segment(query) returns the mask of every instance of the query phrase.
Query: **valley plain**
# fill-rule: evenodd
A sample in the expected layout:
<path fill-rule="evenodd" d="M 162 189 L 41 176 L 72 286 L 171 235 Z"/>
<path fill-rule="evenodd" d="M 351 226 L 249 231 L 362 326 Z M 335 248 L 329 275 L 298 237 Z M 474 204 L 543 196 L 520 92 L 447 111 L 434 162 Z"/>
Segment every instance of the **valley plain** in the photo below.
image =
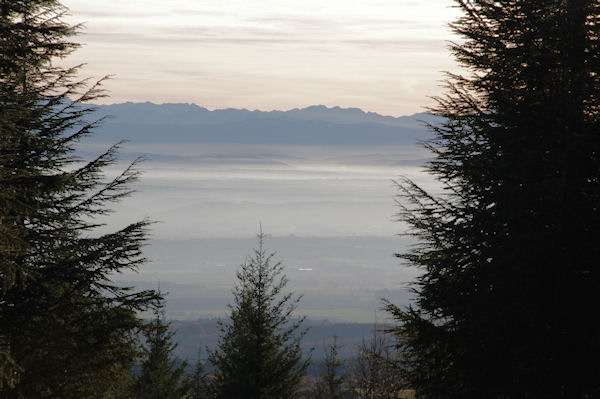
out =
<path fill-rule="evenodd" d="M 137 193 L 114 206 L 115 213 L 103 219 L 109 230 L 143 218 L 155 221 L 145 253 L 150 261 L 136 273 L 125 273 L 114 277 L 122 284 L 145 288 L 159 288 L 167 294 L 167 318 L 186 320 L 226 316 L 236 271 L 257 244 L 255 236 L 261 227 L 267 235 L 266 249 L 276 253 L 274 260 L 283 262 L 291 291 L 302 296 L 297 313 L 315 320 L 369 323 L 386 318 L 380 311 L 382 297 L 400 304 L 408 304 L 410 282 L 415 281 L 418 271 L 404 267 L 394 255 L 407 249 L 411 242 L 404 225 L 396 221 L 396 190 L 393 180 L 402 176 L 413 179 L 427 189 L 436 190 L 436 184 L 421 170 L 429 154 L 417 143 L 430 135 L 423 124 L 434 120 L 429 114 L 392 118 L 358 110 L 315 106 L 299 110 L 266 112 L 241 110 L 210 111 L 191 104 L 126 103 L 99 107 L 97 116 L 109 115 L 95 135 L 78 150 L 85 158 L 123 138 L 120 163 L 108 173 L 114 174 L 141 155 L 147 160 L 140 164 L 141 180 L 133 186 Z"/>

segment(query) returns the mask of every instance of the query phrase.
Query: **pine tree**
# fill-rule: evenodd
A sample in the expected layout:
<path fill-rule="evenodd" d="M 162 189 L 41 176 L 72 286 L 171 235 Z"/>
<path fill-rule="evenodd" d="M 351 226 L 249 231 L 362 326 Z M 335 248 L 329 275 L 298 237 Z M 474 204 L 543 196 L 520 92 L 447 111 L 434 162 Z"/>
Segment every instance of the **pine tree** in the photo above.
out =
<path fill-rule="evenodd" d="M 141 250 L 149 222 L 140 221 L 108 234 L 94 233 L 100 225 L 95 218 L 110 211 L 107 205 L 129 194 L 128 184 L 137 178 L 136 161 L 112 180 L 104 181 L 101 170 L 115 162 L 118 144 L 88 163 L 76 158 L 75 147 L 98 123 L 85 120 L 91 109 L 83 103 L 103 96 L 99 83 L 90 85 L 75 78 L 78 68 L 55 67 L 54 61 L 67 55 L 78 46 L 68 40 L 78 29 L 62 21 L 67 10 L 54 0 L 0 0 L 0 363 L 0 398 L 33 398 L 58 397 L 62 398 L 103 397 L 128 372 L 137 354 L 136 332 L 143 324 L 136 314 L 159 300 L 160 296 L 152 291 L 135 292 L 111 283 L 111 276 L 120 271 L 137 268 L 144 260 Z"/>
<path fill-rule="evenodd" d="M 215 398 L 232 399 L 291 399 L 297 397 L 297 387 L 309 363 L 309 359 L 303 359 L 300 341 L 306 331 L 302 328 L 303 318 L 292 320 L 292 314 L 300 298 L 293 298 L 292 293 L 282 294 L 287 282 L 281 262 L 272 263 L 273 254 L 268 255 L 263 248 L 264 234 L 258 234 L 259 246 L 237 273 L 237 284 L 234 290 L 234 303 L 230 307 L 230 321 L 220 324 L 220 335 L 217 349 L 209 353 L 209 360 L 215 369 L 212 387 Z"/>
<path fill-rule="evenodd" d="M 210 391 L 209 378 L 205 371 L 204 362 L 202 359 L 202 353 L 201 348 L 198 352 L 198 358 L 194 366 L 194 370 L 193 374 L 189 377 L 188 381 L 189 391 L 189 399 L 204 399 L 210 397 Z"/>
<path fill-rule="evenodd" d="M 154 319 L 148 326 L 145 333 L 146 337 L 146 354 L 141 365 L 141 373 L 136 379 L 134 386 L 134 397 L 140 399 L 179 399 L 187 397 L 186 394 L 187 388 L 183 382 L 183 377 L 186 366 L 186 362 L 180 362 L 173 356 L 173 352 L 177 346 L 173 341 L 174 332 L 169 331 L 170 324 L 163 321 L 164 314 L 156 309 Z"/>
<path fill-rule="evenodd" d="M 333 336 L 333 343 L 328 345 L 323 365 L 325 370 L 321 373 L 319 380 L 315 385 L 313 397 L 316 399 L 341 399 L 349 397 L 350 394 L 346 385 L 346 376 L 341 369 L 344 365 L 344 361 L 339 358 L 339 351 L 340 347 L 337 342 L 337 336 Z"/>
<path fill-rule="evenodd" d="M 424 270 L 416 285 L 417 302 L 409 309 L 388 308 L 399 322 L 397 333 L 404 352 L 404 376 L 423 398 L 588 398 L 600 396 L 600 370 L 595 363 L 600 354 L 600 330 L 595 319 L 600 303 L 600 279 L 598 233 L 600 229 L 600 95 L 599 2 L 595 0 L 498 0 L 458 0 L 464 16 L 452 26 L 464 42 L 451 45 L 455 56 L 467 71 L 464 75 L 449 75 L 449 95 L 439 99 L 439 105 L 434 111 L 446 121 L 433 127 L 437 137 L 427 144 L 437 157 L 427 167 L 446 187 L 442 195 L 430 195 L 408 180 L 401 183 L 401 218 L 410 224 L 421 245 L 401 257 Z"/>

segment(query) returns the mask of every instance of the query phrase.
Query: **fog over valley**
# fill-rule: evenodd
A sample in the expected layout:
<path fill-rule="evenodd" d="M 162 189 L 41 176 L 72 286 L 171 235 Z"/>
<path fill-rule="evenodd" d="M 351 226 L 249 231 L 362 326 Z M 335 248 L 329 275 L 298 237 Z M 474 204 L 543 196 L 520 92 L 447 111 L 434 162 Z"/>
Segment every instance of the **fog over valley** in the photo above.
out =
<path fill-rule="evenodd" d="M 108 224 L 107 231 L 142 218 L 154 220 L 150 242 L 144 252 L 150 260 L 138 273 L 127 273 L 116 276 L 122 283 L 151 288 L 168 291 L 167 317 L 179 319 L 192 319 L 225 315 L 237 269 L 256 244 L 255 236 L 261 225 L 269 236 L 265 244 L 284 264 L 290 281 L 288 288 L 303 296 L 298 312 L 312 318 L 371 323 L 383 297 L 406 304 L 409 296 L 405 284 L 415 279 L 417 271 L 403 267 L 394 255 L 407 247 L 409 238 L 396 236 L 406 228 L 396 220 L 394 179 L 405 175 L 434 192 L 438 187 L 422 169 L 430 154 L 417 143 L 430 135 L 422 123 L 434 121 L 429 113 L 400 118 L 386 117 L 353 109 L 328 108 L 319 106 L 298 110 L 270 112 L 239 110 L 210 111 L 190 104 L 127 103 L 100 107 L 96 115 L 111 115 L 78 150 L 86 159 L 122 138 L 130 140 L 122 145 L 118 167 L 107 172 L 115 174 L 131 160 L 143 154 L 147 160 L 141 164 L 142 179 L 132 187 L 138 192 L 114 206 L 115 212 L 104 219 Z"/>

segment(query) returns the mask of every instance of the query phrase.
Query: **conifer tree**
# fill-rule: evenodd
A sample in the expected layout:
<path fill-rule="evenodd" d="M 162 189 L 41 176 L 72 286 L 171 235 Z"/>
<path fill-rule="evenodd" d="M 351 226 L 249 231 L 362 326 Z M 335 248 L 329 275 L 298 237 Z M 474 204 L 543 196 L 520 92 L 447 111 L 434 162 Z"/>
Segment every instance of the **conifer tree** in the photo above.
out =
<path fill-rule="evenodd" d="M 314 399 L 343 399 L 349 397 L 350 393 L 346 385 L 346 376 L 341 369 L 344 365 L 344 361 L 339 358 L 339 351 L 340 347 L 337 342 L 337 336 L 334 336 L 332 343 L 328 345 L 324 361 L 323 362 L 324 370 L 321 374 L 315 386 L 313 395 Z"/>
<path fill-rule="evenodd" d="M 198 358 L 194 366 L 194 370 L 192 375 L 188 377 L 189 395 L 189 399 L 204 399 L 210 397 L 210 391 L 209 378 L 205 371 L 204 363 L 202 359 L 202 352 L 199 348 L 198 354 Z"/>
<path fill-rule="evenodd" d="M 187 386 L 183 382 L 183 375 L 187 364 L 184 362 L 180 362 L 174 357 L 173 352 L 177 345 L 173 340 L 174 332 L 168 330 L 170 324 L 163 321 L 164 314 L 156 309 L 154 319 L 147 327 L 145 332 L 146 340 L 146 354 L 141 365 L 141 373 L 136 379 L 134 386 L 134 397 L 138 399 L 180 399 L 186 397 Z"/>
<path fill-rule="evenodd" d="M 263 246 L 264 236 L 261 232 L 258 236 L 259 244 L 253 255 L 243 264 L 237 274 L 237 284 L 234 290 L 234 301 L 230 308 L 230 321 L 220 324 L 220 336 L 216 350 L 209 353 L 209 360 L 215 369 L 212 385 L 214 397 L 221 399 L 292 399 L 297 397 L 298 385 L 309 363 L 309 359 L 303 359 L 300 341 L 306 330 L 302 329 L 303 318 L 292 320 L 292 313 L 296 308 L 299 298 L 294 298 L 292 293 L 282 293 L 288 281 L 282 273 L 284 268 L 280 262 L 272 263 L 273 254 L 267 254 Z"/>
<path fill-rule="evenodd" d="M 109 234 L 96 234 L 96 228 L 100 225 L 96 218 L 110 211 L 107 205 L 129 194 L 128 185 L 137 178 L 136 161 L 113 179 L 103 180 L 102 169 L 116 161 L 117 144 L 90 162 L 84 162 L 75 155 L 75 145 L 91 131 L 98 122 L 86 120 L 90 110 L 84 103 L 102 96 L 99 83 L 90 85 L 75 78 L 78 67 L 66 68 L 56 66 L 55 61 L 66 56 L 78 46 L 69 40 L 78 29 L 62 21 L 67 10 L 56 0 L 0 0 L 0 374 L 0 398 L 65 398 L 104 397 L 129 369 L 137 355 L 136 333 L 143 323 L 135 314 L 160 300 L 160 296 L 152 291 L 137 292 L 111 283 L 111 276 L 120 271 L 137 268 L 144 260 L 141 252 L 148 221 L 139 221 Z"/>
<path fill-rule="evenodd" d="M 600 3 L 596 0 L 457 0 L 463 16 L 452 26 L 464 41 L 451 45 L 457 60 L 466 68 L 465 75 L 449 75 L 448 96 L 440 98 L 435 113 L 446 120 L 433 128 L 437 136 L 427 144 L 437 157 L 427 167 L 446 188 L 444 195 L 431 195 L 409 181 L 401 182 L 401 218 L 410 224 L 421 245 L 401 257 L 424 270 L 416 285 L 416 303 L 408 309 L 387 306 L 399 323 L 396 331 L 404 353 L 404 376 L 423 398 L 588 398 L 600 396 L 600 370 L 595 363 L 600 356 L 600 330 L 596 318 L 600 304 L 600 279 L 598 233 L 600 229 L 600 47 Z"/>

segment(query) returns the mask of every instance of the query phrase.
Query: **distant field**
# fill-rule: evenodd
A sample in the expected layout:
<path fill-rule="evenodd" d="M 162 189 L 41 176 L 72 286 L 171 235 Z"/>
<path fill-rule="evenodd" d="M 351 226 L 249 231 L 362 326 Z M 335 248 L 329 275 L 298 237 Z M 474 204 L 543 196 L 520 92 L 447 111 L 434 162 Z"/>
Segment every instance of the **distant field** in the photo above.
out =
<path fill-rule="evenodd" d="M 305 315 L 313 319 L 320 319 L 336 321 L 345 320 L 351 320 L 357 323 L 365 323 L 372 322 L 376 319 L 383 320 L 387 317 L 382 311 L 376 312 L 358 308 L 314 309 L 308 309 L 304 308 L 300 311 L 295 313 L 296 316 Z M 225 310 L 169 310 L 168 315 L 169 319 L 176 320 L 191 320 L 207 318 L 226 318 L 227 314 Z"/>
<path fill-rule="evenodd" d="M 380 311 L 382 298 L 386 298 L 397 304 L 408 304 L 410 297 L 406 284 L 415 280 L 418 271 L 401 266 L 393 253 L 404 249 L 408 242 L 397 237 L 266 237 L 266 247 L 276 252 L 275 260 L 282 260 L 289 281 L 287 289 L 302 297 L 297 313 L 314 319 L 366 323 L 372 323 L 376 317 L 381 321 L 384 316 Z M 145 253 L 153 262 L 143 267 L 140 274 L 124 274 L 117 276 L 121 284 L 146 289 L 160 289 L 167 294 L 166 312 L 169 319 L 188 320 L 209 317 L 220 317 L 227 313 L 226 305 L 232 301 L 231 291 L 235 282 L 235 272 L 256 243 L 254 238 L 241 239 L 215 238 L 188 240 L 153 240 L 147 247 Z"/>
<path fill-rule="evenodd" d="M 325 355 L 326 345 L 332 342 L 334 336 L 337 336 L 338 343 L 341 347 L 340 356 L 344 358 L 350 358 L 356 355 L 359 346 L 364 339 L 371 337 L 374 327 L 374 323 L 339 323 L 324 321 L 317 321 L 308 319 L 304 325 L 310 329 L 302 341 L 303 351 L 308 354 L 313 349 L 313 358 L 318 359 Z M 205 347 L 214 348 L 218 338 L 217 319 L 201 319 L 192 321 L 174 321 L 172 327 L 175 332 L 175 340 L 179 344 L 175 354 L 182 359 L 196 359 L 198 355 L 198 349 L 202 349 L 205 356 Z M 376 328 L 382 328 L 381 323 Z"/>
<path fill-rule="evenodd" d="M 354 109 L 328 108 L 320 106 L 284 112 L 252 112 L 244 110 L 211 111 L 187 104 L 127 104 L 99 107 L 99 115 L 112 115 L 79 150 L 83 158 L 91 158 L 108 145 L 122 139 L 131 139 L 121 148 L 122 163 L 107 171 L 109 175 L 119 173 L 129 160 L 143 154 L 148 160 L 140 165 L 143 175 L 133 187 L 138 192 L 114 206 L 115 213 L 94 221 L 107 223 L 106 231 L 113 231 L 131 222 L 146 218 L 157 222 L 151 228 L 152 239 L 143 250 L 150 262 L 140 268 L 140 273 L 125 273 L 114 276 L 121 284 L 161 290 L 168 293 L 166 306 L 167 318 L 185 320 L 225 315 L 237 271 L 256 244 L 255 236 L 261 225 L 267 235 L 266 250 L 276 252 L 275 260 L 283 262 L 291 291 L 303 296 L 297 312 L 313 318 L 340 321 L 371 323 L 381 306 L 381 298 L 387 298 L 398 304 L 407 304 L 410 297 L 406 284 L 414 281 L 419 272 L 402 266 L 394 254 L 407 250 L 411 241 L 395 235 L 406 231 L 406 225 L 396 222 L 395 189 L 392 179 L 402 176 L 410 177 L 427 189 L 438 187 L 421 167 L 432 154 L 415 142 L 431 136 L 420 121 L 435 121 L 429 113 L 397 118 L 387 117 Z"/>

